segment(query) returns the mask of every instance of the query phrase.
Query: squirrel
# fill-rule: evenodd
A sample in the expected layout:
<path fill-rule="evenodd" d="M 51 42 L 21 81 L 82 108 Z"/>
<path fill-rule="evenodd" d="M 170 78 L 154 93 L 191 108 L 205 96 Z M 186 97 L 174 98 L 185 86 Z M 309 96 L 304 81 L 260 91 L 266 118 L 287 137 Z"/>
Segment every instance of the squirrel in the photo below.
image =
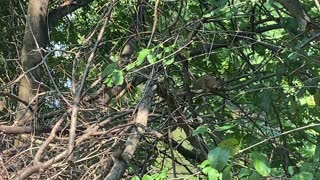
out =
<path fill-rule="evenodd" d="M 223 89 L 223 81 L 220 77 L 216 76 L 209 75 L 205 75 L 196 80 L 193 84 L 192 90 L 203 90 L 209 92 L 215 92 L 220 90 Z"/>

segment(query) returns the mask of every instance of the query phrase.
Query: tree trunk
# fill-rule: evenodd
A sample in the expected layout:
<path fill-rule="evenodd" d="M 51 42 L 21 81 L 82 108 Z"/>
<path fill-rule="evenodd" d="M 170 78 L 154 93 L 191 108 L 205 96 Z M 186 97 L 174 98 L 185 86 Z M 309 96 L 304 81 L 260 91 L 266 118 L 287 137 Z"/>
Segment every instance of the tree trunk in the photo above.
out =
<path fill-rule="evenodd" d="M 23 40 L 23 44 L 21 62 L 22 67 L 24 75 L 20 81 L 18 97 L 22 100 L 29 103 L 29 107 L 22 103 L 18 103 L 17 109 L 16 120 L 15 124 L 19 126 L 25 125 L 32 122 L 35 118 L 35 113 L 37 109 L 37 94 L 39 91 L 41 79 L 41 71 L 40 64 L 42 60 L 42 53 L 44 49 L 48 43 L 48 29 L 47 22 L 48 0 L 29 0 L 25 31 Z M 33 112 L 30 110 L 33 109 Z"/>

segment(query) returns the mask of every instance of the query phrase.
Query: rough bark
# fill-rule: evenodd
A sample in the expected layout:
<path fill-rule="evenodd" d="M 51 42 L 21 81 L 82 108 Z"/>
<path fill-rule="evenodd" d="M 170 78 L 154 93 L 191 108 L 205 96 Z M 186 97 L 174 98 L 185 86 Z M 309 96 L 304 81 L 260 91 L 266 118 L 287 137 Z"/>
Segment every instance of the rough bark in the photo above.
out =
<path fill-rule="evenodd" d="M 303 7 L 299 1 L 300 0 L 293 0 L 289 1 L 285 0 L 276 0 L 281 4 L 287 9 L 289 13 L 297 19 L 297 22 L 299 26 L 299 30 L 302 31 L 304 31 L 307 25 L 310 21 L 310 17 L 309 16 L 305 11 L 303 8 Z"/>
<path fill-rule="evenodd" d="M 48 42 L 47 14 L 48 6 L 48 0 L 29 0 L 25 31 L 23 40 L 23 44 L 21 62 L 22 67 L 24 75 L 20 82 L 18 95 L 21 100 L 27 102 L 35 111 L 36 107 L 36 95 L 39 90 L 41 73 L 40 64 L 42 60 L 42 51 L 46 46 Z M 16 122 L 17 125 L 23 125 L 27 123 L 31 123 L 31 121 L 34 117 L 34 115 L 28 108 L 25 104 L 19 102 L 17 109 Z"/>
<path fill-rule="evenodd" d="M 153 80 L 154 72 L 151 72 L 150 77 L 149 75 L 150 79 L 146 82 L 144 93 L 144 95 L 138 107 L 138 109 L 134 119 L 134 121 L 137 126 L 132 130 L 132 134 L 128 139 L 126 143 L 126 147 L 120 158 L 115 160 L 114 164 L 110 172 L 104 179 L 107 180 L 114 180 L 121 179 L 128 165 L 133 157 L 135 152 L 138 147 L 141 138 L 146 129 L 143 128 L 147 127 L 147 124 L 149 116 L 149 112 L 151 105 L 152 100 L 154 95 L 154 91 L 155 87 L 154 88 Z"/>

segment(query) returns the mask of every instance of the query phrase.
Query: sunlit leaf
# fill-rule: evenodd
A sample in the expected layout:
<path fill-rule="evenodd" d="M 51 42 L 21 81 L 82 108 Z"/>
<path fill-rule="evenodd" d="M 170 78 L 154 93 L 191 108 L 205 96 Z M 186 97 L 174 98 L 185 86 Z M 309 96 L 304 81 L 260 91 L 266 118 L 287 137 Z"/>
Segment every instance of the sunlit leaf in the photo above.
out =
<path fill-rule="evenodd" d="M 231 129 L 237 125 L 233 124 L 229 124 L 231 125 L 227 125 L 215 127 L 215 131 L 221 132 L 219 131 L 225 131 Z"/>
<path fill-rule="evenodd" d="M 209 161 L 207 160 L 203 161 L 200 165 L 197 166 L 201 168 L 202 168 L 202 169 L 208 165 L 209 165 Z"/>
<path fill-rule="evenodd" d="M 204 174 L 208 174 L 213 168 L 210 166 L 208 167 L 206 167 L 202 169 L 202 171 Z"/>
<path fill-rule="evenodd" d="M 258 173 L 262 175 L 263 176 L 269 176 L 271 172 L 271 169 L 269 164 L 266 158 L 266 157 L 261 154 L 257 152 L 254 152 L 250 154 L 251 159 L 253 160 L 253 164 Z"/>
<path fill-rule="evenodd" d="M 217 180 L 221 178 L 222 174 L 220 173 L 215 169 L 211 169 L 208 173 L 208 179 L 211 180 Z"/>
<path fill-rule="evenodd" d="M 126 66 L 126 70 L 128 71 L 132 69 L 136 66 L 136 65 L 135 61 L 134 63 L 131 63 Z"/>
<path fill-rule="evenodd" d="M 154 64 L 156 62 L 157 58 L 155 54 L 156 53 L 151 52 L 147 55 L 147 59 L 150 64 Z"/>
<path fill-rule="evenodd" d="M 142 178 L 142 180 L 154 180 L 154 178 L 152 176 L 148 175 L 144 175 Z"/>
<path fill-rule="evenodd" d="M 167 60 L 164 60 L 164 65 L 167 65 L 165 66 L 171 65 L 174 61 L 174 57 L 171 58 Z"/>
<path fill-rule="evenodd" d="M 166 168 L 164 168 L 161 172 L 158 177 L 161 179 L 165 179 L 167 176 L 168 169 Z"/>
<path fill-rule="evenodd" d="M 157 59 L 161 59 L 163 55 L 163 53 L 158 53 L 156 56 Z"/>
<path fill-rule="evenodd" d="M 204 133 L 208 132 L 208 127 L 206 126 L 200 126 L 196 128 L 192 133 L 193 136 L 200 134 L 204 134 Z"/>
<path fill-rule="evenodd" d="M 138 176 L 134 176 L 130 179 L 133 180 L 140 180 L 140 179 Z"/>
<path fill-rule="evenodd" d="M 137 60 L 136 63 L 137 67 L 138 66 L 143 63 L 144 60 L 150 52 L 150 49 L 142 49 L 138 54 Z"/>
<path fill-rule="evenodd" d="M 85 36 L 83 35 L 78 34 L 77 44 L 78 42 L 78 44 L 82 44 L 84 42 L 85 38 Z"/>

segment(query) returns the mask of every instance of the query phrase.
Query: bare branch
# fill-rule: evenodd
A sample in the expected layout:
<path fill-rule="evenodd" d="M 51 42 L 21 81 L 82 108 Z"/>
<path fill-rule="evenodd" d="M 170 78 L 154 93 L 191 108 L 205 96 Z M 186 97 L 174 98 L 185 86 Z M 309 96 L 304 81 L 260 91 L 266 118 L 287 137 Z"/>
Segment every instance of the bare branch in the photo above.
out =
<path fill-rule="evenodd" d="M 98 47 L 98 46 L 102 39 L 108 22 L 109 22 L 112 11 L 115 4 L 114 3 L 110 3 L 108 11 L 105 16 L 104 19 L 103 26 L 102 26 L 98 35 L 97 40 L 89 57 L 87 61 L 86 67 L 82 76 L 82 79 L 80 85 L 77 89 L 77 91 L 74 97 L 74 101 L 72 107 L 71 122 L 70 127 L 69 142 L 68 151 L 70 155 L 68 160 L 72 160 L 72 152 L 74 147 L 76 135 L 76 131 L 77 117 L 79 109 L 79 104 L 81 97 L 81 93 L 84 87 L 85 82 L 90 69 L 91 64 L 94 59 L 95 53 Z"/>
<path fill-rule="evenodd" d="M 127 165 L 131 160 L 139 143 L 141 136 L 145 131 L 142 127 L 137 127 L 132 130 L 133 135 L 128 138 L 126 145 L 126 147 L 120 159 L 116 160 L 113 167 L 108 175 L 105 179 L 106 180 L 113 180 L 120 179 L 123 175 L 127 166 Z M 147 126 L 148 119 L 149 115 L 149 111 L 153 97 L 154 86 L 153 83 L 154 69 L 150 74 L 149 79 L 146 84 L 144 95 L 138 107 L 138 110 L 133 121 L 137 124 L 143 126 Z"/>

